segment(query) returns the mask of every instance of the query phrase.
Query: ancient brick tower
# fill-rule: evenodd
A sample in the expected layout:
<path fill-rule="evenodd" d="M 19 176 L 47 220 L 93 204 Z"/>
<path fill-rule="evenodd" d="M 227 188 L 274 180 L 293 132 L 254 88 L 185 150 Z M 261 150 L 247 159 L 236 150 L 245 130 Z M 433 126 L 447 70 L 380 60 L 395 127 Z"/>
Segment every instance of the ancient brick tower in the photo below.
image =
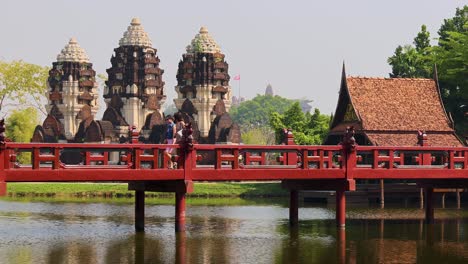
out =
<path fill-rule="evenodd" d="M 114 49 L 114 53 L 111 59 L 111 68 L 107 69 L 108 77 L 104 91 L 104 96 L 107 107 L 103 117 L 103 121 L 108 121 L 112 123 L 117 133 L 123 135 L 127 134 L 128 126 L 134 125 L 139 129 L 145 126 L 145 120 L 147 129 L 151 129 L 152 125 L 159 124 L 164 122 L 162 115 L 161 106 L 164 102 L 166 98 L 163 89 L 164 83 L 162 79 L 163 70 L 159 68 L 159 59 L 156 54 L 157 50 L 153 47 L 148 35 L 144 30 L 138 18 L 133 18 L 130 25 L 119 42 L 119 47 Z"/>
<path fill-rule="evenodd" d="M 212 122 L 216 117 L 228 112 L 231 106 L 231 89 L 229 85 L 228 63 L 224 61 L 225 55 L 221 53 L 220 48 L 210 35 L 205 27 L 202 27 L 199 32 L 187 47 L 186 53 L 182 55 L 182 59 L 179 63 L 177 77 L 178 84 L 175 88 L 178 97 L 174 101 L 176 106 L 179 111 L 189 114 L 195 121 L 200 133 L 200 137 L 208 137 Z"/>
<path fill-rule="evenodd" d="M 53 63 L 52 69 L 49 72 L 49 77 L 47 81 L 48 90 L 47 95 L 48 102 L 46 106 L 48 115 L 42 127 L 43 131 L 39 134 L 43 141 L 47 137 L 47 141 L 56 141 L 62 139 L 73 140 L 81 122 L 94 116 L 98 110 L 97 103 L 97 83 L 94 78 L 96 74 L 85 51 L 79 46 L 75 38 L 71 38 L 69 42 L 57 56 L 57 61 Z"/>

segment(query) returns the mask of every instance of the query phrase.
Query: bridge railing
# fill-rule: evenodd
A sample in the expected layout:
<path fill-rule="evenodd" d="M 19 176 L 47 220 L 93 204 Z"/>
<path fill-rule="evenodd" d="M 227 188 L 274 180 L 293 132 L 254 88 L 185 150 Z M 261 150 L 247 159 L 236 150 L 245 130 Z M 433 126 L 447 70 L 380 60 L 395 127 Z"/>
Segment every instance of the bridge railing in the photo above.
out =
<path fill-rule="evenodd" d="M 270 168 L 299 169 L 342 169 L 341 158 L 342 147 L 338 146 L 316 146 L 284 145 L 272 145 L 268 146 L 256 145 L 194 145 L 194 151 L 197 161 L 194 167 L 199 168 L 224 169 L 257 169 Z"/>
<path fill-rule="evenodd" d="M 451 178 L 467 178 L 468 166 L 468 148 L 464 147 L 436 147 L 426 146 L 404 147 L 382 146 L 356 146 L 356 152 L 350 155 L 356 155 L 356 161 L 353 175 L 357 178 Z"/>
<path fill-rule="evenodd" d="M 178 145 L 150 144 L 78 144 L 68 143 L 62 144 L 28 143 L 6 143 L 4 148 L 5 154 L 5 169 L 50 169 L 54 170 L 59 169 L 95 168 L 97 167 L 119 169 L 117 168 L 140 169 L 168 169 L 167 164 L 168 158 L 163 155 L 164 151 L 168 148 L 177 149 Z M 24 163 L 29 157 L 31 163 Z M 22 159 L 18 158 L 22 155 Z"/>
<path fill-rule="evenodd" d="M 242 145 L 201 145 L 195 144 L 191 150 L 187 150 L 178 145 L 134 144 L 55 144 L 33 143 L 16 143 L 6 142 L 0 152 L 1 170 L 5 172 L 8 181 L 74 180 L 113 180 L 117 181 L 175 179 L 198 180 L 269 180 L 292 179 L 372 179 L 391 178 L 395 179 L 456 178 L 468 178 L 468 147 L 430 147 L 426 146 L 404 147 L 356 146 L 350 151 L 344 145 L 325 146 L 278 145 L 272 146 Z M 179 156 L 176 161 L 179 165 L 179 169 L 168 168 L 168 158 L 163 152 L 168 148 L 176 149 Z M 30 157 L 31 162 L 27 164 L 20 163 L 20 155 Z"/>

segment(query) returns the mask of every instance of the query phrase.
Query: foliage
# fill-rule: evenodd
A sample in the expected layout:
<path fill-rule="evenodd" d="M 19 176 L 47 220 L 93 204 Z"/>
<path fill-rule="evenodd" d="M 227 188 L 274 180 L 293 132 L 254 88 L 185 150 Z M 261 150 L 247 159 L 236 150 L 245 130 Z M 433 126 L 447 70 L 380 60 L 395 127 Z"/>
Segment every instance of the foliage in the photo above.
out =
<path fill-rule="evenodd" d="M 296 102 L 282 114 L 276 112 L 272 113 L 270 120 L 270 126 L 274 129 L 277 142 L 279 143 L 283 142 L 284 128 L 291 128 L 293 131 L 294 137 L 296 144 L 305 145 L 316 145 L 321 144 L 328 132 L 330 119 L 330 116 L 321 114 L 319 110 L 315 109 L 313 114 L 308 113 L 304 114 L 298 102 Z"/>
<path fill-rule="evenodd" d="M 275 142 L 275 135 L 273 130 L 269 127 L 254 127 L 242 133 L 242 142 L 245 144 L 266 145 L 273 145 Z"/>
<path fill-rule="evenodd" d="M 421 26 L 421 31 L 418 33 L 413 42 L 414 46 L 415 44 L 416 51 L 420 53 L 424 52 L 429 48 L 431 47 L 430 42 L 430 34 L 427 30 L 426 24 Z"/>
<path fill-rule="evenodd" d="M 16 108 L 20 106 L 32 106 L 45 113 L 41 101 L 47 89 L 46 83 L 48 75 L 48 68 L 24 62 L 20 60 L 10 62 L 0 61 L 0 111 L 3 110 L 7 102 Z"/>
<path fill-rule="evenodd" d="M 174 113 L 178 112 L 178 110 L 175 105 L 176 104 L 169 104 L 168 106 L 167 104 L 164 110 L 164 114 L 167 116 L 168 115 L 174 115 Z"/>
<path fill-rule="evenodd" d="M 445 44 L 443 42 L 448 40 L 450 36 L 449 32 L 453 32 L 466 33 L 468 30 L 465 26 L 465 25 L 468 21 L 468 6 L 466 5 L 462 8 L 457 8 L 455 14 L 454 18 L 445 19 L 438 32 L 439 36 L 440 36 L 439 41 L 439 46 L 444 46 Z"/>
<path fill-rule="evenodd" d="M 40 196 L 44 194 L 52 196 L 57 195 L 83 196 L 87 197 L 100 196 L 105 196 L 121 197 L 133 197 L 134 191 L 128 191 L 128 184 L 112 183 L 96 183 L 92 184 L 82 183 L 44 183 L 40 184 L 22 183 L 8 183 L 8 192 L 12 194 L 34 196 Z M 188 197 L 271 197 L 284 196 L 288 193 L 277 183 L 204 183 L 198 182 L 194 184 L 194 193 L 188 194 Z M 155 195 L 152 197 L 166 197 L 171 195 L 167 193 L 149 193 L 146 195 Z"/>
<path fill-rule="evenodd" d="M 467 136 L 468 132 L 468 121 L 465 116 L 468 111 L 468 77 L 468 52 L 467 48 L 468 38 L 468 5 L 461 8 L 457 8 L 454 18 L 445 19 L 438 32 L 439 36 L 438 46 L 429 46 L 430 33 L 426 31 L 424 24 L 414 40 L 414 47 L 410 45 L 403 46 L 398 46 L 393 55 L 387 59 L 392 68 L 391 77 L 422 78 L 432 78 L 433 74 L 434 65 L 437 65 L 439 85 L 446 110 L 451 114 L 455 124 L 456 133 Z"/>
<path fill-rule="evenodd" d="M 270 114 L 274 112 L 282 113 L 296 101 L 278 96 L 264 95 L 258 95 L 251 100 L 246 101 L 242 102 L 238 107 L 231 107 L 230 114 L 234 122 L 238 123 L 243 131 L 248 130 L 252 128 L 264 127 L 269 126 Z"/>
<path fill-rule="evenodd" d="M 30 142 L 36 126 L 39 122 L 38 113 L 36 109 L 32 107 L 27 107 L 29 108 L 17 110 L 13 110 L 9 117 L 6 120 L 6 136 L 10 139 L 15 142 Z M 18 162 L 25 164 L 30 164 L 31 158 L 29 153 L 20 153 L 18 156 Z"/>

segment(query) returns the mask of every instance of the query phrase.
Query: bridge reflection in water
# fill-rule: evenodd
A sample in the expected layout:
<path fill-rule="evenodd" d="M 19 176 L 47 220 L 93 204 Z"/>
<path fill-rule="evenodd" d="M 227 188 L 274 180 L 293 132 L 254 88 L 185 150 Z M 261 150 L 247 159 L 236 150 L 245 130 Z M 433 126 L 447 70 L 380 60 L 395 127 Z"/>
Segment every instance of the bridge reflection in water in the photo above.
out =
<path fill-rule="evenodd" d="M 398 219 L 421 216 L 421 209 L 408 209 L 395 211 L 389 219 L 366 219 L 384 212 L 379 209 L 352 209 L 346 229 L 337 228 L 332 217 L 333 211 L 325 208 L 304 208 L 300 210 L 304 218 L 297 227 L 290 227 L 287 218 L 287 209 L 276 205 L 248 206 L 191 206 L 187 216 L 187 230 L 176 234 L 172 230 L 173 221 L 169 213 L 175 208 L 171 206 L 148 206 L 147 232 L 133 232 L 131 205 L 97 204 L 16 203 L 0 201 L 0 232 L 2 236 L 0 243 L 0 254 L 4 263 L 466 263 L 468 259 L 468 221 L 465 210 L 440 210 L 434 224 L 428 225 L 421 219 Z"/>

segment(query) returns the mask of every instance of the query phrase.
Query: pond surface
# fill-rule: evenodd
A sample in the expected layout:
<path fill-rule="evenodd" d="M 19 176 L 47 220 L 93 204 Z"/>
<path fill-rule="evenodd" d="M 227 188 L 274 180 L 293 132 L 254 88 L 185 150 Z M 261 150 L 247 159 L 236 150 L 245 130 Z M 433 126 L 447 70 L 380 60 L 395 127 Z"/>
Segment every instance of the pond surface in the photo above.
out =
<path fill-rule="evenodd" d="M 135 234 L 133 223 L 133 205 L 125 203 L 86 203 L 66 202 L 68 203 L 0 200 L 0 263 L 468 263 L 468 209 L 436 209 L 436 224 L 426 225 L 422 222 L 423 211 L 419 209 L 394 207 L 390 209 L 364 208 L 348 208 L 347 228 L 343 233 L 335 228 L 334 207 L 309 206 L 300 209 L 300 224 L 298 228 L 290 228 L 288 221 L 288 208 L 281 203 L 251 202 L 247 205 L 211 206 L 187 205 L 187 232 L 178 234 L 174 232 L 174 207 L 169 205 L 146 205 L 146 232 Z"/>

